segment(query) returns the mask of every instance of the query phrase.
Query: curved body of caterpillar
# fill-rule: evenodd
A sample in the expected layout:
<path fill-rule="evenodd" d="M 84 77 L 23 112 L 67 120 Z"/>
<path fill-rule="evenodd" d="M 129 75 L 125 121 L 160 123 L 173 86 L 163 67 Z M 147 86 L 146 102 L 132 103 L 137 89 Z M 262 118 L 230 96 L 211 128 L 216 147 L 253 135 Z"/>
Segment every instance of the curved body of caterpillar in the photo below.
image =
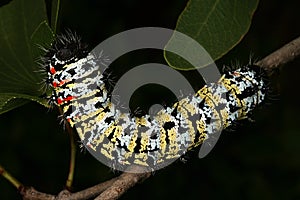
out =
<path fill-rule="evenodd" d="M 116 165 L 128 166 L 135 164 L 155 169 L 166 161 L 174 161 L 188 150 L 200 144 L 215 133 L 231 125 L 234 121 L 244 118 L 259 104 L 265 99 L 266 87 L 261 75 L 259 67 L 255 66 L 246 66 L 236 70 L 226 72 L 218 82 L 206 85 L 195 94 L 184 98 L 172 106 L 161 110 L 153 119 L 148 115 L 139 118 L 130 116 L 130 114 L 121 113 L 112 102 L 103 80 L 103 72 L 100 72 L 98 58 L 92 54 L 88 52 L 75 36 L 61 36 L 47 53 L 46 69 L 48 74 L 47 83 L 53 87 L 52 101 L 63 109 L 64 117 L 77 131 L 84 144 L 93 151 L 111 162 L 112 168 Z"/>

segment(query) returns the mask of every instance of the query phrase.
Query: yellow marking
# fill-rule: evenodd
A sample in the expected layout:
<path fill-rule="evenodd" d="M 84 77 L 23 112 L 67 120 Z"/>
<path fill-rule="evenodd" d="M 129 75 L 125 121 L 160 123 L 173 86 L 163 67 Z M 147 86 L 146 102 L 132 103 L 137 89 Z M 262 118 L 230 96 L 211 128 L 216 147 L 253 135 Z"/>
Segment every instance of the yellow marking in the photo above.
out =
<path fill-rule="evenodd" d="M 84 132 L 82 131 L 81 127 L 77 127 L 76 130 L 81 140 L 84 140 L 85 139 L 84 135 L 85 136 Z"/>
<path fill-rule="evenodd" d="M 208 94 L 208 90 L 207 86 L 204 86 L 204 87 L 197 91 L 196 96 L 198 96 L 202 99 L 205 99 L 207 92 Z"/>
<path fill-rule="evenodd" d="M 177 129 L 175 127 L 171 128 L 169 131 L 168 129 L 168 134 L 170 142 L 171 143 L 177 143 Z"/>
<path fill-rule="evenodd" d="M 214 125 L 218 131 L 222 129 L 223 124 L 221 123 L 224 123 L 223 119 L 219 118 L 221 117 L 219 112 L 215 109 L 214 108 L 212 118 L 215 120 L 213 124 L 214 124 Z"/>
<path fill-rule="evenodd" d="M 208 97 L 205 99 L 205 103 L 209 106 L 208 107 L 213 110 L 215 109 L 215 105 L 212 99 Z"/>
<path fill-rule="evenodd" d="M 72 119 L 69 119 L 68 122 L 70 124 L 71 128 L 73 128 L 75 124 Z"/>
<path fill-rule="evenodd" d="M 95 116 L 99 114 L 100 112 L 101 114 L 104 113 L 100 110 L 96 110 L 96 111 L 89 113 L 86 115 L 81 115 L 79 121 L 79 122 L 83 121 L 87 121 L 86 120 Z"/>
<path fill-rule="evenodd" d="M 222 83 L 223 82 L 225 78 L 225 74 L 223 75 L 222 76 L 217 82 L 218 83 Z"/>
<path fill-rule="evenodd" d="M 149 165 L 145 162 L 138 159 L 134 159 L 134 163 L 140 165 L 144 166 L 148 166 Z"/>
<path fill-rule="evenodd" d="M 193 124 L 193 122 L 189 120 L 186 120 L 186 121 L 188 124 L 188 131 L 190 138 L 191 141 L 193 142 L 195 138 L 195 130 Z"/>
<path fill-rule="evenodd" d="M 66 68 L 66 69 L 75 65 L 75 67 L 78 63 L 77 62 L 75 63 L 66 64 L 62 67 L 65 68 Z"/>
<path fill-rule="evenodd" d="M 189 116 L 195 115 L 197 111 L 194 105 L 190 103 L 188 99 L 186 98 L 184 99 L 183 99 L 179 102 L 179 106 L 183 108 L 185 108 L 185 110 L 187 110 L 190 114 Z M 187 112 L 186 115 L 188 115 Z"/>
<path fill-rule="evenodd" d="M 147 147 L 150 140 L 149 141 L 149 137 L 147 133 L 142 133 L 141 136 L 141 147 L 139 151 L 142 152 L 148 149 L 147 148 Z"/>
<path fill-rule="evenodd" d="M 108 154 L 108 150 L 107 152 L 104 148 L 101 148 L 100 153 L 101 151 L 101 154 L 105 156 L 107 158 L 111 160 L 115 159 L 114 158 L 109 152 Z"/>
<path fill-rule="evenodd" d="M 127 147 L 130 152 L 134 152 L 134 149 L 137 144 L 136 141 L 138 137 L 138 131 L 136 130 L 134 130 L 131 135 L 131 138 L 128 146 Z"/>
<path fill-rule="evenodd" d="M 177 108 L 177 111 L 186 119 L 189 117 L 188 112 L 185 108 L 185 107 L 180 104 L 179 104 Z"/>
<path fill-rule="evenodd" d="M 128 160 L 128 158 L 131 158 L 133 153 L 131 152 L 126 151 L 124 155 L 123 154 L 124 159 Z"/>
<path fill-rule="evenodd" d="M 221 82 L 225 88 L 229 91 L 232 89 L 232 84 L 230 79 L 224 78 L 222 82 Z"/>
<path fill-rule="evenodd" d="M 137 125 L 146 126 L 148 125 L 148 121 L 145 117 L 137 118 L 139 117 L 135 118 L 135 121 Z"/>
<path fill-rule="evenodd" d="M 139 159 L 143 161 L 146 161 L 148 157 L 149 156 L 145 153 L 137 153 L 139 154 L 134 154 L 135 158 Z"/>
<path fill-rule="evenodd" d="M 177 154 L 175 155 L 170 155 L 166 156 L 166 159 L 174 159 L 174 160 L 180 157 L 181 156 Z M 162 161 L 163 163 L 163 160 Z"/>
<path fill-rule="evenodd" d="M 103 148 L 106 149 L 109 154 L 112 155 L 112 151 L 114 150 L 115 146 L 112 142 L 108 142 L 107 144 L 103 144 Z M 98 144 L 98 142 L 96 146 L 100 145 Z"/>
<path fill-rule="evenodd" d="M 197 129 L 200 134 L 205 132 L 206 130 L 206 123 L 202 120 L 198 120 L 196 121 L 197 127 Z"/>
<path fill-rule="evenodd" d="M 164 129 L 162 128 L 160 131 L 160 148 L 162 153 L 164 154 L 166 149 L 166 144 L 167 146 L 166 141 L 166 133 Z"/>
<path fill-rule="evenodd" d="M 169 145 L 169 151 L 166 153 L 171 154 L 178 154 L 179 149 L 177 141 L 177 132 L 175 128 L 171 128 L 173 129 L 168 130 L 169 142 L 170 140 Z"/>
<path fill-rule="evenodd" d="M 243 78 L 244 79 L 248 80 L 251 84 L 252 85 L 258 82 L 257 81 L 255 78 L 252 78 L 247 75 L 247 77 L 244 73 Z M 253 80 L 254 80 L 254 81 L 253 82 Z"/>
<path fill-rule="evenodd" d="M 225 109 L 224 109 L 220 111 L 222 119 L 223 119 L 223 125 L 225 129 L 227 127 L 231 124 L 228 124 L 228 120 L 227 120 L 229 116 L 229 112 Z"/>
<path fill-rule="evenodd" d="M 231 92 L 231 93 L 234 98 L 234 99 L 237 103 L 237 107 L 245 108 L 243 107 L 245 107 L 245 103 L 236 96 L 236 94 L 241 94 L 241 92 L 237 86 L 238 85 L 232 84 L 230 83 L 230 79 L 224 79 L 222 83 L 223 83 L 223 85 L 227 90 Z M 238 112 L 238 119 L 245 114 L 243 114 L 243 109 L 239 109 Z"/>
<path fill-rule="evenodd" d="M 99 122 L 105 119 L 108 113 L 102 111 L 105 109 L 107 109 L 107 107 L 108 107 L 110 110 L 112 105 L 110 102 L 106 108 L 99 108 L 95 114 L 97 114 L 97 118 L 96 116 L 95 121 L 98 121 Z"/>
<path fill-rule="evenodd" d="M 103 143 L 105 137 L 109 136 L 105 134 L 109 134 L 110 132 L 106 130 L 103 134 L 97 134 L 95 138 L 93 138 L 92 142 L 91 140 L 90 146 L 92 146 L 95 150 L 98 145 L 99 147 L 99 144 Z M 103 144 L 104 149 L 105 147 L 109 149 L 110 151 L 107 152 L 112 152 L 113 148 L 114 148 L 114 144 L 110 141 L 109 140 L 108 144 Z M 108 129 L 111 128 L 110 126 Z"/>
<path fill-rule="evenodd" d="M 107 129 L 103 132 L 103 136 L 104 135 L 107 137 L 114 131 L 112 140 L 110 141 L 116 142 L 116 139 L 121 137 L 123 130 L 124 129 L 120 126 L 115 124 L 111 124 L 110 126 L 106 128 Z"/>
<path fill-rule="evenodd" d="M 90 143 L 90 145 L 94 146 L 95 149 L 100 143 L 103 143 L 103 140 L 104 138 L 102 134 L 98 134 L 100 135 L 96 135 L 98 136 L 94 138 Z M 103 147 L 105 145 L 104 143 Z"/>
<path fill-rule="evenodd" d="M 155 117 L 158 122 L 159 122 L 160 126 L 161 126 L 166 122 L 171 120 L 171 116 L 170 115 L 166 113 L 162 110 L 162 111 L 159 112 L 156 117 Z"/>
<path fill-rule="evenodd" d="M 69 108 L 71 105 L 70 103 L 70 105 L 62 106 L 63 112 L 64 113 L 66 113 Z"/>

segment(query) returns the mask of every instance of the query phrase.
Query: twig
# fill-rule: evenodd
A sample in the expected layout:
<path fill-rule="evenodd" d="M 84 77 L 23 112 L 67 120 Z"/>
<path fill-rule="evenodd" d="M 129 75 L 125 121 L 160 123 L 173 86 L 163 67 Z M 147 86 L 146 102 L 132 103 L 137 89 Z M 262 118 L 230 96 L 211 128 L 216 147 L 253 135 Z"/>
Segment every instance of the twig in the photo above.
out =
<path fill-rule="evenodd" d="M 279 49 L 275 51 L 261 60 L 256 63 L 259 67 L 260 66 L 268 71 L 272 70 L 273 69 L 278 68 L 292 61 L 296 58 L 300 56 L 300 37 L 299 37 L 285 45 Z"/>
<path fill-rule="evenodd" d="M 73 183 L 75 169 L 76 151 L 76 146 L 75 142 L 73 129 L 70 127 L 69 123 L 65 122 L 66 130 L 68 134 L 70 142 L 70 154 L 69 169 L 68 176 L 66 182 L 66 189 L 70 191 Z M 58 107 L 58 109 L 61 115 L 63 114 L 61 107 Z"/>
<path fill-rule="evenodd" d="M 23 187 L 20 191 L 21 196 L 22 194 L 23 200 L 55 200 L 55 195 L 53 195 L 45 193 L 40 192 L 36 190 L 32 187 Z"/>
<path fill-rule="evenodd" d="M 68 192 L 70 191 L 65 190 L 61 191 L 57 196 L 37 191 L 37 190 L 32 187 L 25 187 L 20 190 L 20 194 L 21 194 L 24 200 L 84 200 L 92 198 L 98 195 L 105 190 L 111 186 L 118 178 L 114 178 L 86 189 L 79 192 L 73 193 Z"/>
<path fill-rule="evenodd" d="M 75 167 L 76 153 L 76 146 L 74 137 L 74 133 L 72 129 L 69 125 L 70 124 L 66 124 L 67 131 L 69 136 L 70 144 L 70 155 L 69 172 L 68 177 L 66 183 L 66 188 L 70 191 L 73 183 Z"/>
<path fill-rule="evenodd" d="M 19 190 L 24 186 L 15 178 L 10 174 L 0 165 L 0 175 L 4 177 L 6 179 L 14 186 Z"/>
<path fill-rule="evenodd" d="M 117 199 L 127 191 L 127 190 L 135 185 L 140 182 L 150 177 L 151 173 L 152 172 L 142 173 L 129 173 L 125 172 L 119 176 L 117 180 L 113 183 L 111 187 L 110 187 L 98 196 L 95 200 L 113 200 Z M 139 170 L 138 167 L 132 167 L 136 169 L 132 169 L 131 171 L 135 171 Z"/>
<path fill-rule="evenodd" d="M 69 196 L 64 200 L 84 200 L 89 199 L 98 195 L 102 192 L 108 188 L 112 186 L 112 184 L 120 177 L 115 177 L 117 178 L 114 178 L 99 184 L 89 188 L 76 193 L 74 193 Z M 60 199 L 58 200 L 62 200 L 64 199 Z"/>

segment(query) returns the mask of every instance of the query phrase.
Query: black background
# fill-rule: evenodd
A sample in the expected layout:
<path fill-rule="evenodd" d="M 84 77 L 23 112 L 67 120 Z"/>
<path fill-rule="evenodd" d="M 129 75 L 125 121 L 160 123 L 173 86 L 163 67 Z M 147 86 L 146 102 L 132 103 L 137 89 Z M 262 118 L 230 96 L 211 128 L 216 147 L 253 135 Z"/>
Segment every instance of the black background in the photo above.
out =
<path fill-rule="evenodd" d="M 177 162 L 157 172 L 143 183 L 128 191 L 121 199 L 252 199 L 300 199 L 300 162 L 299 155 L 300 151 L 299 104 L 299 71 L 300 59 L 287 65 L 275 76 L 272 84 L 274 92 L 279 94 L 272 100 L 254 113 L 255 123 L 242 122 L 233 132 L 224 131 L 216 146 L 208 156 L 202 159 L 198 159 L 196 149 L 190 156 L 187 163 Z M 56 194 L 63 189 L 68 171 L 69 153 L 69 144 L 68 137 L 59 123 L 57 109 L 49 110 L 35 103 L 30 103 L 24 106 L 4 114 L 0 116 L 0 163 L 11 173 L 26 185 L 32 186 L 41 191 Z M 88 43 L 92 46 L 115 34 L 128 29 L 146 26 L 154 26 L 170 28 L 175 28 L 177 18 L 185 6 L 186 1 L 162 1 L 156 0 L 148 1 L 128 0 L 124 1 L 72 0 L 65 0 L 62 4 L 60 20 L 60 30 L 67 28 L 74 30 Z M 243 40 L 229 53 L 217 62 L 220 66 L 237 61 L 244 64 L 248 62 L 250 53 L 254 53 L 255 58 L 262 58 L 283 45 L 300 35 L 299 19 L 300 21 L 299 1 L 293 0 L 280 1 L 276 0 L 266 0 L 260 2 L 249 31 Z M 75 192 L 118 175 L 96 160 L 88 153 L 82 152 L 78 149 L 74 187 Z M 4 179 L 0 177 L 0 199 L 20 199 L 15 188 Z M 149 62 L 154 56 L 143 55 L 140 59 L 135 55 L 118 62 L 127 65 L 132 65 L 132 62 Z"/>

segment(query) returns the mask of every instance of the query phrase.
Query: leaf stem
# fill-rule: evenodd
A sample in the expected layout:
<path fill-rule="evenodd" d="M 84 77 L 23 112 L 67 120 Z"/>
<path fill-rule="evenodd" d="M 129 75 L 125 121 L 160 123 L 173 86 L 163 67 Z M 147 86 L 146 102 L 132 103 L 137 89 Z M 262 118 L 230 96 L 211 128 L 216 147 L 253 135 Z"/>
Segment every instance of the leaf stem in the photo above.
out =
<path fill-rule="evenodd" d="M 71 127 L 67 123 L 67 131 L 69 136 L 70 142 L 70 155 L 69 172 L 68 177 L 66 183 L 66 187 L 69 191 L 71 189 L 73 182 L 75 169 L 76 151 L 76 146 L 74 136 L 74 132 L 73 132 Z"/>
<path fill-rule="evenodd" d="M 15 178 L 9 173 L 0 165 L 0 175 L 4 177 L 6 179 L 14 186 L 19 190 L 24 186 Z"/>
<path fill-rule="evenodd" d="M 67 133 L 68 133 L 69 138 L 70 142 L 70 153 L 69 170 L 68 177 L 66 181 L 66 189 L 70 191 L 73 183 L 75 168 L 76 152 L 76 144 L 75 142 L 73 129 L 70 127 L 69 123 L 66 122 L 65 124 Z M 63 114 L 61 107 L 58 107 L 60 114 Z"/>

